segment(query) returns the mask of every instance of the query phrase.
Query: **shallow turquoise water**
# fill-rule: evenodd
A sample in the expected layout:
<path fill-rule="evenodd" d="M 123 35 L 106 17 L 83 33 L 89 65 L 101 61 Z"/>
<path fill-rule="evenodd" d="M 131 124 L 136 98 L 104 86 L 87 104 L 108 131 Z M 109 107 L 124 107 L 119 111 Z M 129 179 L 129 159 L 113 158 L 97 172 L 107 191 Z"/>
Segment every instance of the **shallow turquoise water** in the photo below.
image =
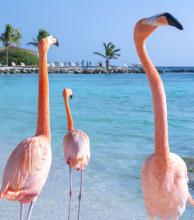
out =
<path fill-rule="evenodd" d="M 91 162 L 84 174 L 83 202 L 81 212 L 81 220 L 105 220 L 109 219 L 120 220 L 140 220 L 147 219 L 143 203 L 140 180 L 141 165 L 144 159 L 153 152 L 153 118 L 150 92 L 145 75 L 58 75 L 54 74 L 50 76 L 50 92 L 53 162 L 48 181 L 35 207 L 32 220 L 53 219 L 59 220 L 67 219 L 68 181 L 68 169 L 63 160 L 63 153 L 62 140 L 66 130 L 66 119 L 62 96 L 62 90 L 66 87 L 73 88 L 74 98 L 71 102 L 71 106 L 76 128 L 80 128 L 86 131 L 90 137 L 91 145 Z M 0 178 L 1 180 L 6 161 L 13 148 L 24 138 L 33 134 L 36 126 L 37 94 L 38 75 L 0 75 L 0 81 L 0 166 Z M 169 131 L 171 150 L 184 157 L 192 157 L 194 150 L 194 74 L 166 74 L 162 75 L 167 93 L 169 120 Z M 0 201 L 0 219 L 7 220 L 19 219 L 19 204 L 11 202 Z M 79 174 L 74 173 L 73 215 L 72 220 L 76 218 Z M 194 210 L 189 205 L 182 219 L 189 220 L 194 217 Z"/>

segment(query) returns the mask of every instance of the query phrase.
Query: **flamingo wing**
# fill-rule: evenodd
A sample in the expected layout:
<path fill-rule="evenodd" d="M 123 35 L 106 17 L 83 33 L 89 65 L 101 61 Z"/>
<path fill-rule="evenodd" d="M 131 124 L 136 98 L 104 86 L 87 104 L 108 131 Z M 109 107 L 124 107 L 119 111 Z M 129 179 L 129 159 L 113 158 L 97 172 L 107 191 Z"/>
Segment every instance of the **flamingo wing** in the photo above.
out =
<path fill-rule="evenodd" d="M 80 170 L 85 169 L 90 159 L 90 144 L 88 135 L 83 131 L 81 130 L 74 130 L 70 132 L 64 137 L 64 154 L 66 163 L 73 167 L 77 170 Z"/>
<path fill-rule="evenodd" d="M 3 184 L 1 191 L 1 196 L 11 200 L 22 200 L 26 194 L 33 194 L 35 195 L 39 193 L 43 186 L 47 178 L 50 167 L 51 161 L 51 156 L 50 145 L 46 138 L 42 136 L 34 136 L 36 137 L 31 137 L 24 140 L 18 145 L 12 153 L 7 163 L 4 171 Z"/>

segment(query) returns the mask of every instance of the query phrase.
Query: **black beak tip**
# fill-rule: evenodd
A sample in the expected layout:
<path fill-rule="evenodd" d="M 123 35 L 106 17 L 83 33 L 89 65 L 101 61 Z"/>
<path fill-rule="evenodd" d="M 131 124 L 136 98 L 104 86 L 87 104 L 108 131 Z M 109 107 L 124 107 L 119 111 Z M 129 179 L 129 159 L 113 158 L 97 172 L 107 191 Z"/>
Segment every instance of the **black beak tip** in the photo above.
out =
<path fill-rule="evenodd" d="M 57 40 L 55 44 L 58 48 L 59 46 L 59 41 Z"/>
<path fill-rule="evenodd" d="M 56 39 L 56 43 L 53 44 L 58 47 L 59 47 L 59 43 L 58 39 L 54 36 L 52 36 Z"/>
<path fill-rule="evenodd" d="M 173 16 L 169 13 L 164 13 L 165 18 L 166 17 L 169 24 L 170 25 L 175 27 L 180 30 L 183 30 L 183 27 L 181 23 Z"/>
<path fill-rule="evenodd" d="M 73 99 L 73 95 L 70 95 L 70 99 Z"/>

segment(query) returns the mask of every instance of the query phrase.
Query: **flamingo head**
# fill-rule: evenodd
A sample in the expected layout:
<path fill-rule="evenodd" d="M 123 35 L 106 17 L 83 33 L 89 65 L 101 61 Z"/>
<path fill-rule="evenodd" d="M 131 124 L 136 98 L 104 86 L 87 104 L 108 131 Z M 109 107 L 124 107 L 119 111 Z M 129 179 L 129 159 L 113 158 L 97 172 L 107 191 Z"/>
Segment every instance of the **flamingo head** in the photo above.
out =
<path fill-rule="evenodd" d="M 139 39 L 146 40 L 149 35 L 153 33 L 157 28 L 161 26 L 168 25 L 173 26 L 180 30 L 183 30 L 183 27 L 179 21 L 173 16 L 169 13 L 163 13 L 154 16 L 142 19 L 139 21 L 137 23 L 135 27 L 134 37 Z"/>
<path fill-rule="evenodd" d="M 59 43 L 57 38 L 51 35 L 47 37 L 48 44 L 51 46 L 52 45 L 59 46 Z"/>
<path fill-rule="evenodd" d="M 73 96 L 73 93 L 71 89 L 66 88 L 66 89 L 63 90 L 63 97 L 66 98 L 71 98 L 72 100 Z"/>
<path fill-rule="evenodd" d="M 59 42 L 58 42 L 57 38 L 51 35 L 48 36 L 43 38 L 42 37 L 39 41 L 39 48 L 43 48 L 42 49 L 47 51 L 47 50 L 53 45 L 59 46 Z"/>

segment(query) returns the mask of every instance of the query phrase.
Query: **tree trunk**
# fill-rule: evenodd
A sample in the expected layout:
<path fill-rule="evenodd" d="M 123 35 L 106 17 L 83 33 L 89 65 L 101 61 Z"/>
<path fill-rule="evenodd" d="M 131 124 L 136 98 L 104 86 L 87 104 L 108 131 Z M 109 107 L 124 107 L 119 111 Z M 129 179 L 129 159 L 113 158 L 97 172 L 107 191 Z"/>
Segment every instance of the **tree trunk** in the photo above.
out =
<path fill-rule="evenodd" d="M 6 52 L 6 65 L 9 66 L 9 54 L 8 47 L 7 45 Z"/>
<path fill-rule="evenodd" d="M 109 59 L 106 59 L 106 67 L 108 70 L 109 66 Z"/>

